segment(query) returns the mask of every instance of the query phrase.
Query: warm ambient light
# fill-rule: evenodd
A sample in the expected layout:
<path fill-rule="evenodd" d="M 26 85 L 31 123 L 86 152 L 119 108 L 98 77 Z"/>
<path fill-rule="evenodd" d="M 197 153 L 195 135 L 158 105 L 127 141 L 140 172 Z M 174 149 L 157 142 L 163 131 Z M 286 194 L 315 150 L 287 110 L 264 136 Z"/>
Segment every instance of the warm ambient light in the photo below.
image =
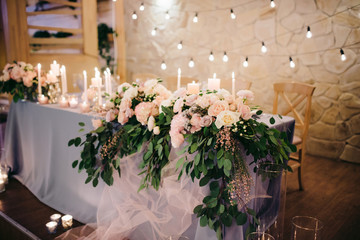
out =
<path fill-rule="evenodd" d="M 164 61 L 162 61 L 161 65 L 161 69 L 164 70 L 166 70 L 167 67 Z"/>
<path fill-rule="evenodd" d="M 236 19 L 236 16 L 234 12 L 233 13 L 233 9 L 230 9 L 230 15 L 231 19 Z"/>
<path fill-rule="evenodd" d="M 137 19 L 137 15 L 135 10 L 132 15 L 132 19 L 135 20 Z"/>
<path fill-rule="evenodd" d="M 228 60 L 229 60 L 227 55 L 225 50 L 223 58 L 223 62 L 228 62 Z"/>
<path fill-rule="evenodd" d="M 244 68 L 248 67 L 248 57 L 246 57 L 245 61 L 243 63 L 243 67 L 246 67 Z"/>
<path fill-rule="evenodd" d="M 195 15 L 193 19 L 193 22 L 196 23 L 198 22 L 198 13 L 195 13 Z"/>
<path fill-rule="evenodd" d="M 193 68 L 195 64 L 193 60 L 193 58 L 191 58 L 188 64 L 189 67 L 192 68 Z"/>
<path fill-rule="evenodd" d="M 270 6 L 271 8 L 275 8 L 276 4 L 275 4 L 274 0 L 270 0 Z"/>
<path fill-rule="evenodd" d="M 165 19 L 168 20 L 170 19 L 169 11 L 167 11 L 165 15 Z"/>
<path fill-rule="evenodd" d="M 144 11 L 145 7 L 144 8 L 144 3 L 141 3 L 140 7 L 139 8 L 140 11 Z"/>
<path fill-rule="evenodd" d="M 182 41 L 180 41 L 177 46 L 178 49 L 181 50 L 183 48 Z"/>
<path fill-rule="evenodd" d="M 262 43 L 261 52 L 266 53 L 267 52 L 267 48 L 264 43 L 263 41 Z"/>
<path fill-rule="evenodd" d="M 312 34 L 310 30 L 310 26 L 308 26 L 307 29 L 306 37 L 309 38 L 313 37 L 312 36 Z"/>
<path fill-rule="evenodd" d="M 151 31 L 151 35 L 154 36 L 155 36 L 157 32 L 157 28 L 156 27 Z"/>
<path fill-rule="evenodd" d="M 291 68 L 295 68 L 295 63 L 293 61 L 291 56 L 290 55 L 289 60 L 290 64 L 289 62 Z"/>
<path fill-rule="evenodd" d="M 211 51 L 209 56 L 209 60 L 212 61 L 214 61 L 214 56 L 212 51 Z"/>
<path fill-rule="evenodd" d="M 346 60 L 346 56 L 342 48 L 341 50 L 340 48 L 341 60 L 344 61 Z"/>

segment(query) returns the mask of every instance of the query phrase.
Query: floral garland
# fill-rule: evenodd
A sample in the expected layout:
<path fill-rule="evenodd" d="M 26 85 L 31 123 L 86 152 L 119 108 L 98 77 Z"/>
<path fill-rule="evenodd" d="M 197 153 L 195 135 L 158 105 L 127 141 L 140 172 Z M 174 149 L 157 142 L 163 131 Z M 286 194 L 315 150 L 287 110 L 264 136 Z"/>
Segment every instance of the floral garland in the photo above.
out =
<path fill-rule="evenodd" d="M 158 190 L 161 180 L 161 169 L 169 163 L 170 145 L 175 149 L 181 148 L 177 153 L 180 157 L 176 165 L 180 178 L 184 173 L 193 179 L 198 178 L 200 186 L 209 186 L 211 192 L 203 200 L 203 204 L 196 206 L 194 212 L 200 219 L 200 226 L 208 226 L 216 232 L 218 239 L 223 239 L 223 228 L 231 226 L 234 221 L 238 225 L 243 225 L 249 220 L 248 232 L 255 230 L 257 222 L 256 214 L 253 210 L 246 207 L 250 199 L 250 188 L 253 183 L 248 169 L 244 159 L 244 154 L 254 156 L 253 164 L 267 161 L 267 156 L 271 156 L 274 162 L 283 165 L 283 169 L 289 169 L 287 162 L 289 153 L 296 151 L 296 147 L 289 143 L 286 134 L 270 128 L 265 124 L 256 121 L 252 116 L 262 114 L 259 110 L 255 115 L 249 105 L 255 96 L 248 90 L 239 91 L 236 98 L 223 88 L 218 91 L 206 91 L 190 95 L 182 88 L 172 94 L 157 80 L 150 80 L 144 83 L 122 84 L 106 103 L 107 112 L 104 120 L 93 120 L 94 130 L 86 134 L 86 139 L 81 143 L 80 137 L 69 140 L 69 145 L 84 146 L 80 161 L 76 160 L 73 164 L 74 168 L 78 166 L 80 172 L 84 168 L 89 175 L 85 183 L 92 181 L 95 187 L 100 176 L 109 186 L 113 181 L 112 174 L 114 169 L 120 174 L 120 158 L 139 151 L 145 143 L 148 144 L 140 168 L 140 174 L 144 175 L 140 190 L 150 185 Z M 274 123 L 274 117 L 269 122 Z M 188 158 L 191 153 L 192 157 Z"/>
<path fill-rule="evenodd" d="M 37 97 L 38 76 L 37 71 L 31 64 L 19 61 L 19 62 L 14 61 L 14 63 L 10 64 L 6 64 L 2 72 L 4 74 L 0 76 L 0 93 L 7 93 L 13 95 L 13 101 L 16 102 L 22 99 L 27 99 L 31 101 L 35 101 Z M 45 95 L 46 97 L 49 89 L 49 84 L 51 84 L 57 80 L 42 72 L 41 77 L 41 84 L 44 96 Z"/>

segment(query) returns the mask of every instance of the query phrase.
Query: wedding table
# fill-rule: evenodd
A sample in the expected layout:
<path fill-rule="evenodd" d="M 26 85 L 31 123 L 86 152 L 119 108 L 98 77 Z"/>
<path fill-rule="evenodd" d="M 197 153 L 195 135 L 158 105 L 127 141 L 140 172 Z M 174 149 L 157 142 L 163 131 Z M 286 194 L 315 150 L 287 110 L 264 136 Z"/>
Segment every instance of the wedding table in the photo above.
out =
<path fill-rule="evenodd" d="M 125 195 L 130 193 L 121 192 L 121 186 L 117 186 L 116 175 L 114 186 L 108 187 L 101 180 L 95 189 L 91 184 L 85 184 L 86 173 L 79 174 L 76 169 L 72 169 L 72 162 L 80 157 L 81 148 L 67 147 L 68 140 L 80 135 L 78 122 L 85 122 L 85 132 L 92 130 L 91 119 L 95 117 L 90 114 L 82 114 L 76 110 L 68 108 L 60 108 L 57 104 L 51 105 L 41 105 L 29 102 L 12 103 L 9 113 L 5 137 L 5 147 L 7 154 L 7 163 L 11 168 L 15 178 L 27 187 L 40 201 L 61 212 L 73 215 L 75 219 L 85 223 L 93 223 L 102 218 L 105 212 L 97 215 L 99 207 L 106 207 L 107 194 L 111 196 L 111 189 L 116 189 L 118 201 L 123 201 L 122 207 L 132 208 L 126 201 Z M 200 227 L 196 216 L 192 215 L 191 226 L 184 235 L 188 236 L 192 239 L 216 239 L 215 232 L 207 227 Z M 293 135 L 295 120 L 289 117 L 277 118 L 274 125 L 269 124 L 269 120 L 272 115 L 263 114 L 260 120 L 282 131 L 286 131 L 290 140 Z M 242 228 L 238 227 L 229 231 L 228 237 L 242 234 Z M 126 169 L 124 172 L 122 167 L 122 175 L 119 184 L 126 185 Z M 136 157 L 129 156 L 121 163 L 135 162 Z M 147 195 L 155 190 L 144 190 L 140 192 L 145 199 Z M 166 192 L 166 182 L 161 190 L 166 194 L 171 194 Z M 251 157 L 246 157 L 246 162 L 251 163 Z M 133 181 L 128 178 L 129 184 Z M 233 239 L 227 237 L 224 239 Z"/>

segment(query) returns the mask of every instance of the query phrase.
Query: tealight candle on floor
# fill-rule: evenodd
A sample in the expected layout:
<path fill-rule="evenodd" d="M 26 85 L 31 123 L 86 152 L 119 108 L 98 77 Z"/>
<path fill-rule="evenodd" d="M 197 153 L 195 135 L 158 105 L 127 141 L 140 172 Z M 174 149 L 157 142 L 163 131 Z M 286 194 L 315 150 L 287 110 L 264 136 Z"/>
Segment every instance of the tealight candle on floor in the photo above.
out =
<path fill-rule="evenodd" d="M 90 104 L 86 101 L 84 101 L 84 102 L 80 104 L 80 109 L 82 113 L 86 113 L 90 111 Z"/>
<path fill-rule="evenodd" d="M 60 100 L 59 99 L 59 103 L 60 107 L 65 108 L 69 107 L 69 102 L 65 96 L 62 96 Z"/>
<path fill-rule="evenodd" d="M 5 191 L 5 180 L 4 182 L 3 178 L 0 177 L 0 193 Z"/>
<path fill-rule="evenodd" d="M 187 93 L 190 94 L 198 94 L 200 90 L 200 86 L 197 82 L 196 84 L 194 80 L 192 83 L 188 83 L 187 86 Z"/>
<path fill-rule="evenodd" d="M 56 233 L 56 229 L 58 224 L 56 223 L 58 222 L 52 221 L 50 223 L 49 221 L 46 225 L 47 229 L 50 234 Z"/>
<path fill-rule="evenodd" d="M 6 185 L 8 182 L 8 174 L 5 172 L 0 172 L 1 176 L 0 174 L 0 178 L 2 178 Z"/>
<path fill-rule="evenodd" d="M 60 214 L 54 214 L 50 216 L 50 220 L 58 223 L 60 222 L 61 216 Z"/>
<path fill-rule="evenodd" d="M 76 108 L 78 104 L 78 100 L 77 97 L 73 96 L 73 98 L 72 96 L 69 102 L 71 108 Z"/>
<path fill-rule="evenodd" d="M 61 218 L 62 222 L 62 224 L 65 229 L 71 227 L 73 223 L 73 219 L 71 215 L 66 215 Z"/>
<path fill-rule="evenodd" d="M 48 102 L 48 97 L 46 97 L 46 96 L 42 94 L 38 96 L 38 102 L 41 104 L 47 104 Z"/>

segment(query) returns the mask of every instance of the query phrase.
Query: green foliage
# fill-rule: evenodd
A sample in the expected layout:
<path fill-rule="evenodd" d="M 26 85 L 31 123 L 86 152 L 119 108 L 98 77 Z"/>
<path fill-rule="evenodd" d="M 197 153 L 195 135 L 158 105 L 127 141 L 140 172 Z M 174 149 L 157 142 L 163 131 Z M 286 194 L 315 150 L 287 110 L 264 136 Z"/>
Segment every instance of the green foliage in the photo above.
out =
<path fill-rule="evenodd" d="M 114 59 L 110 53 L 111 43 L 111 42 L 108 38 L 108 34 L 112 34 L 115 33 L 113 29 L 106 24 L 101 22 L 98 26 L 98 48 L 100 57 L 104 59 L 106 62 L 106 67 L 102 68 L 103 71 L 107 67 L 109 67 L 112 71 L 113 72 L 114 63 Z"/>

